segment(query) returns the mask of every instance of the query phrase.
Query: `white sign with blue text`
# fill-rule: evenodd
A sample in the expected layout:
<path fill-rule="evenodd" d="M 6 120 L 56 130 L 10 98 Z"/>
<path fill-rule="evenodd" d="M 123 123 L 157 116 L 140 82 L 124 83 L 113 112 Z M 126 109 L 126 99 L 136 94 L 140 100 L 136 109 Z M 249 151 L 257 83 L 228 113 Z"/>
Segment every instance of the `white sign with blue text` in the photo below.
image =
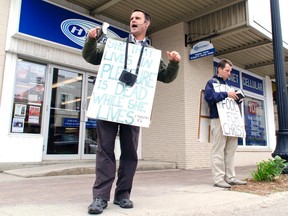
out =
<path fill-rule="evenodd" d="M 213 45 L 208 41 L 202 41 L 194 45 L 190 52 L 189 59 L 192 60 L 193 60 L 215 54 L 215 49 Z"/>
<path fill-rule="evenodd" d="M 125 53 L 126 41 L 121 41 L 113 39 L 108 39 L 104 51 L 102 59 L 97 76 L 96 82 L 94 86 L 87 112 L 87 117 L 125 124 L 144 127 L 149 127 L 152 108 L 161 56 L 161 51 L 153 48 L 145 47 L 144 50 L 136 82 L 132 87 L 129 86 L 118 80 L 124 68 Z M 140 56 L 141 46 L 129 43 L 127 66 L 128 71 L 135 74 L 139 57 Z"/>

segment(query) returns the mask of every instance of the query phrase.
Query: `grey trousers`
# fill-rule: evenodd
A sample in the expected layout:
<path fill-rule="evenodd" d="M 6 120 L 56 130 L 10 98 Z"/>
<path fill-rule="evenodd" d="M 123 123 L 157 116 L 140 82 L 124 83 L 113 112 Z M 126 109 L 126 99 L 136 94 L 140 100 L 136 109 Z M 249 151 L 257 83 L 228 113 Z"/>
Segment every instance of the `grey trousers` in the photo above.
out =
<path fill-rule="evenodd" d="M 234 157 L 238 144 L 237 137 L 234 137 L 224 136 L 222 130 L 219 117 L 216 119 L 211 119 L 211 129 L 213 140 L 213 145 L 211 154 L 212 174 L 213 180 L 215 184 L 216 184 L 224 180 L 225 181 L 230 182 L 234 180 L 235 178 Z"/>
<path fill-rule="evenodd" d="M 113 182 L 114 182 L 116 173 L 116 163 L 114 151 L 116 135 L 119 127 L 120 144 L 121 154 L 119 161 L 118 175 L 114 197 L 115 199 L 119 200 L 124 198 L 129 199 L 132 187 L 133 179 L 136 171 L 138 160 L 137 152 L 140 127 L 110 122 L 101 120 L 97 120 L 97 127 L 99 139 L 99 145 L 96 151 L 96 179 L 93 188 L 93 198 L 101 198 L 107 201 L 111 200 L 110 199 L 110 194 Z"/>

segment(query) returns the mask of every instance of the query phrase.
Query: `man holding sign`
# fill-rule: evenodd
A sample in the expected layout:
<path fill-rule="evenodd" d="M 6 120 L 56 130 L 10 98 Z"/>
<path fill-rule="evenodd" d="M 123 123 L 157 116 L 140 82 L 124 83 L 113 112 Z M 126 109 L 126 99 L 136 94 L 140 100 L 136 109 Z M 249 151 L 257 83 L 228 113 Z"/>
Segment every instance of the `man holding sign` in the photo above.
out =
<path fill-rule="evenodd" d="M 106 116 L 107 120 L 97 118 L 97 127 L 99 138 L 99 144 L 96 153 L 96 179 L 93 188 L 93 202 L 88 206 L 88 214 L 100 214 L 107 206 L 110 199 L 110 191 L 115 178 L 116 166 L 114 151 L 116 135 L 119 128 L 121 154 L 119 163 L 118 176 L 113 203 L 123 208 L 133 208 L 133 203 L 130 199 L 130 194 L 138 160 L 137 155 L 137 151 L 140 127 L 137 125 L 133 125 L 134 119 L 134 115 L 127 113 L 121 114 L 119 109 L 116 113 L 112 109 L 105 112 L 101 109 L 102 116 Z M 141 81 L 137 75 L 141 76 L 141 70 L 138 69 L 145 63 L 141 62 L 144 47 L 148 47 L 152 48 L 148 43 L 146 36 L 146 32 L 151 22 L 151 16 L 142 10 L 137 9 L 132 12 L 130 19 L 130 34 L 128 38 L 120 41 L 127 41 L 125 55 L 122 60 L 123 65 L 117 78 L 117 82 L 115 94 L 125 91 L 124 93 L 139 100 L 143 98 L 146 94 L 146 90 L 138 85 Z M 108 59 L 108 53 L 104 57 L 105 47 L 111 45 L 97 43 L 97 34 L 99 27 L 90 30 L 82 52 L 83 58 L 88 62 L 95 65 L 101 64 L 99 69 L 103 66 L 101 61 Z M 174 51 L 171 52 L 167 51 L 167 56 L 170 62 L 167 66 L 161 58 L 156 79 L 165 83 L 171 83 L 177 76 L 181 57 L 178 52 Z M 139 52 L 136 63 L 138 62 L 137 66 L 136 73 L 131 73 L 129 66 L 129 58 L 127 61 L 127 56 L 132 55 L 130 51 L 128 55 L 128 42 L 132 46 L 131 44 L 139 45 Z M 121 98 L 110 100 L 112 98 L 109 94 L 109 100 L 119 106 L 125 103 L 125 95 Z M 137 106 L 138 111 L 144 112 L 146 104 L 143 103 Z M 118 115 L 118 122 L 112 121 L 109 117 Z M 110 71 L 110 66 L 107 64 L 103 70 Z M 148 72 L 145 79 L 146 87 L 150 85 L 147 82 Z M 131 118 L 128 119 L 120 119 L 126 115 Z M 109 88 L 106 83 L 102 88 Z M 102 101 L 108 101 L 108 96 Z M 119 49 L 123 49 L 120 46 L 116 45 Z M 130 59 L 130 63 L 135 62 Z M 121 59 L 118 55 L 117 60 Z M 101 77 L 96 78 L 101 80 Z"/>
<path fill-rule="evenodd" d="M 228 59 L 223 59 L 218 63 L 217 70 L 217 75 L 214 75 L 213 78 L 208 81 L 205 88 L 205 100 L 208 102 L 210 110 L 211 128 L 213 142 L 211 162 L 212 166 L 212 174 L 215 186 L 223 188 L 229 188 L 233 185 L 242 185 L 246 184 L 246 181 L 242 181 L 235 178 L 234 157 L 238 145 L 238 141 L 237 137 L 245 136 L 244 128 L 239 109 L 238 104 L 242 102 L 237 94 L 226 82 L 229 77 L 232 70 L 232 64 Z"/>

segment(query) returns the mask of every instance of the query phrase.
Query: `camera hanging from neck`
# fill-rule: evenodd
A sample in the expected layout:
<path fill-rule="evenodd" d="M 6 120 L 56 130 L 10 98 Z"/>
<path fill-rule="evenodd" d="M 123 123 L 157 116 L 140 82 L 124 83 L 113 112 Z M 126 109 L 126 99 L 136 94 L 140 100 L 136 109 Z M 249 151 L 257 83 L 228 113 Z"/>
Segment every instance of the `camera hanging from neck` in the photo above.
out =
<path fill-rule="evenodd" d="M 127 37 L 126 44 L 125 56 L 124 69 L 121 74 L 119 78 L 119 80 L 127 85 L 132 87 L 135 83 L 138 75 L 140 66 L 143 53 L 145 45 L 146 44 L 142 42 L 142 47 L 140 52 L 140 56 L 139 57 L 135 74 L 131 73 L 131 69 L 130 72 L 127 69 L 128 52 L 129 38 L 130 37 Z"/>

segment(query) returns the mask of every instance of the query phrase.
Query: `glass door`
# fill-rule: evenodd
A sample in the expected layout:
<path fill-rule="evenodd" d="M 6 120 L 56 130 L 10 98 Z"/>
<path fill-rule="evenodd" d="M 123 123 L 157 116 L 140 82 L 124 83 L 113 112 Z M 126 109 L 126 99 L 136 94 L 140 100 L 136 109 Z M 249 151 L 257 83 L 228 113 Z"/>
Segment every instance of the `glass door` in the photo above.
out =
<path fill-rule="evenodd" d="M 47 152 L 47 155 L 79 155 L 80 128 L 81 104 L 83 80 L 83 74 L 66 70 L 55 68 L 53 68 L 52 82 L 50 107 L 50 113 L 48 127 Z"/>
<path fill-rule="evenodd" d="M 51 90 L 49 95 L 50 101 L 47 109 L 49 110 L 49 116 L 47 119 L 47 127 L 46 150 L 45 159 L 95 159 L 95 154 L 97 141 L 96 122 L 94 119 L 86 119 L 86 112 L 96 78 L 95 76 L 76 71 L 54 67 L 50 76 Z"/>

